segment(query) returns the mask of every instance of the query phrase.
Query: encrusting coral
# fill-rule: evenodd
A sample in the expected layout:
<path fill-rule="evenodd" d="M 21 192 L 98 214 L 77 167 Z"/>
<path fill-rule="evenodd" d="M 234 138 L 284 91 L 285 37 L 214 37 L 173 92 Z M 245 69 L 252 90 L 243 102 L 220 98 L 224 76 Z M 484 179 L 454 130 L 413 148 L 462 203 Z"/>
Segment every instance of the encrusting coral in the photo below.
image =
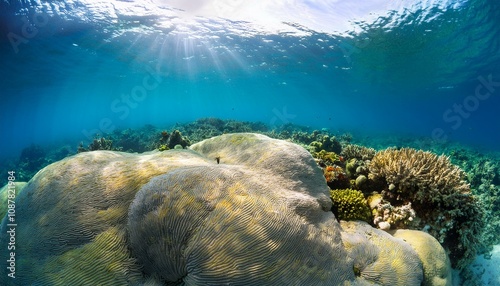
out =
<path fill-rule="evenodd" d="M 422 263 L 409 245 L 365 224 L 354 223 L 344 229 L 339 224 L 331 211 L 332 205 L 322 172 L 308 152 L 298 145 L 256 134 L 227 134 L 200 142 L 187 149 L 137 154 L 109 151 L 84 152 L 45 167 L 27 184 L 16 200 L 16 246 L 16 281 L 8 278 L 5 267 L 0 269 L 0 285 L 11 285 L 119 285 L 208 285 L 420 285 L 423 278 Z M 7 245 L 8 236 L 0 236 L 0 245 Z M 5 218 L 1 226 L 2 233 L 6 233 L 7 225 Z M 5 247 L 0 253 L 8 254 Z"/>
<path fill-rule="evenodd" d="M 382 183 L 385 187 L 381 193 L 385 199 L 394 206 L 403 205 L 411 202 L 411 206 L 420 220 L 419 228 L 424 228 L 444 245 L 450 252 L 450 256 L 453 266 L 460 269 L 469 263 L 474 257 L 479 244 L 479 235 L 484 224 L 482 217 L 482 212 L 465 179 L 465 173 L 458 167 L 452 164 L 447 156 L 438 156 L 432 153 L 408 148 L 396 149 L 390 148 L 385 150 L 377 152 L 371 161 L 369 167 L 369 179 Z"/>

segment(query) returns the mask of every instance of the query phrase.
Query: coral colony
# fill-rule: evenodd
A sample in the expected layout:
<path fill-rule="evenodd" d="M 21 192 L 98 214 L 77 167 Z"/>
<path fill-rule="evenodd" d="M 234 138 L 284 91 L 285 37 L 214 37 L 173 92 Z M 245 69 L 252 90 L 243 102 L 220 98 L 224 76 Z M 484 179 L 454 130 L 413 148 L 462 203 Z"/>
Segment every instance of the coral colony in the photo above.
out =
<path fill-rule="evenodd" d="M 96 138 L 86 147 L 81 143 L 77 153 L 42 168 L 28 183 L 16 182 L 16 223 L 16 244 L 24 246 L 16 250 L 16 284 L 71 285 L 83 281 L 88 285 L 111 284 L 117 285 L 144 284 L 200 285 L 204 284 L 279 285 L 291 280 L 301 285 L 363 285 L 368 282 L 377 285 L 451 285 L 451 268 L 465 270 L 477 254 L 497 243 L 495 224 L 485 225 L 485 218 L 496 216 L 495 210 L 479 207 L 495 196 L 474 196 L 467 178 L 475 185 L 484 180 L 485 167 L 469 175 L 451 161 L 449 157 L 411 148 L 388 148 L 380 150 L 352 144 L 349 134 L 336 137 L 317 131 L 310 133 L 294 129 L 268 130 L 260 125 L 210 119 L 205 119 L 167 131 L 148 126 L 137 131 L 128 129 Z M 50 162 L 42 148 L 31 146 L 23 155 L 37 157 L 33 162 Z M 269 136 L 255 133 L 225 133 L 229 131 L 248 131 L 256 127 Z M 467 155 L 455 150 L 450 156 L 460 159 Z M 2 201 L 6 200 L 7 186 L 0 191 Z M 7 275 L 1 275 L 2 284 L 8 285 Z M 144 153 L 129 153 L 137 150 L 148 151 Z M 4 219 L 2 230 L 8 229 Z M 4 217 L 7 210 L 0 209 Z"/>

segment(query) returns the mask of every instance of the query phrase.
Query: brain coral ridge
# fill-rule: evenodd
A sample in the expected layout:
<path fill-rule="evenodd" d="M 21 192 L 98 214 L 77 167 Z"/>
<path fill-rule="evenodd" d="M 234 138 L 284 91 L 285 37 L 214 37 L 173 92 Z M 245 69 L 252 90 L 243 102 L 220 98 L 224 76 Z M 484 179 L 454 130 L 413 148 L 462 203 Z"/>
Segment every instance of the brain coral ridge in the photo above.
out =
<path fill-rule="evenodd" d="M 190 149 L 134 154 L 110 151 L 97 151 L 81 153 L 50 165 L 38 172 L 16 199 L 16 280 L 8 278 L 6 266 L 0 269 L 0 285 L 161 285 L 421 285 L 423 269 L 413 249 L 405 243 L 367 225 L 353 222 L 343 230 L 331 211 L 327 185 L 320 169 L 306 150 L 294 144 L 256 134 L 244 133 L 223 135 L 194 144 Z M 0 230 L 5 233 L 8 226 L 5 217 Z M 7 236 L 1 236 L 0 245 L 8 245 Z M 7 248 L 2 248 L 2 257 L 8 257 Z"/>

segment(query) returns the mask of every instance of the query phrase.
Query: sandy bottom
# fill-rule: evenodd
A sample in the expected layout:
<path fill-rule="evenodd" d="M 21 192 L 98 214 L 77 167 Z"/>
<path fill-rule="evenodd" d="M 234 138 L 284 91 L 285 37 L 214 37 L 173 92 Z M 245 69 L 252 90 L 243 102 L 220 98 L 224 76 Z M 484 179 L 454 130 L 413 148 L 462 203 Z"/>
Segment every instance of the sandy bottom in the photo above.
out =
<path fill-rule="evenodd" d="M 493 250 L 491 258 L 488 259 L 483 256 L 478 256 L 474 262 L 470 266 L 471 270 L 479 276 L 477 277 L 481 277 L 482 285 L 495 286 L 500 286 L 500 245 L 496 245 Z"/>

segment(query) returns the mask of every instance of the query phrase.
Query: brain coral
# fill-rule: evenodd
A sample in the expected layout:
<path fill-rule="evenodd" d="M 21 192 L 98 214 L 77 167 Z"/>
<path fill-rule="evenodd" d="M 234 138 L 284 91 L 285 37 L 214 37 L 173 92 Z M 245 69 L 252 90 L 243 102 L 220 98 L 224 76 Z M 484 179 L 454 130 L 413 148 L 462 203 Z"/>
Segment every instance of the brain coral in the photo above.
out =
<path fill-rule="evenodd" d="M 331 205 L 325 180 L 320 169 L 306 150 L 294 144 L 255 134 L 227 134 L 195 144 L 191 150 L 173 150 L 143 154 L 131 154 L 109 151 L 84 152 L 52 164 L 41 170 L 26 186 L 16 200 L 16 280 L 7 277 L 7 267 L 0 268 L 0 285 L 278 285 L 420 285 L 422 269 L 414 259 L 414 251 L 402 242 L 395 248 L 392 241 L 369 226 L 353 226 L 349 232 L 344 232 L 330 211 Z M 375 232 L 381 238 L 375 243 L 369 239 Z M 8 226 L 5 218 L 0 226 L 3 234 Z M 0 245 L 7 245 L 7 236 L 0 236 Z M 2 258 L 9 255 L 6 247 L 1 250 Z"/>
<path fill-rule="evenodd" d="M 410 201 L 420 221 L 419 228 L 426 227 L 430 233 L 450 250 L 450 258 L 453 266 L 460 269 L 467 265 L 475 256 L 479 243 L 480 234 L 484 225 L 482 212 L 476 198 L 472 196 L 469 185 L 465 180 L 465 172 L 450 162 L 448 157 L 409 148 L 395 149 L 390 148 L 376 153 L 369 166 L 369 176 L 372 180 L 381 182 L 387 186 L 383 193 L 385 199 L 389 200 L 393 206 Z"/>
<path fill-rule="evenodd" d="M 444 249 L 436 239 L 427 233 L 415 230 L 410 230 L 400 229 L 390 232 L 394 237 L 402 239 L 409 244 L 415 249 L 423 264 L 424 272 L 424 281 L 422 286 L 452 286 L 452 275 L 450 261 Z"/>
<path fill-rule="evenodd" d="M 14 197 L 20 194 L 20 193 L 26 184 L 26 182 L 14 182 L 16 183 L 11 183 L 11 187 L 10 188 L 8 183 L 4 187 L 0 188 L 0 218 L 2 218 L 7 214 L 9 202 L 9 195 Z"/>

